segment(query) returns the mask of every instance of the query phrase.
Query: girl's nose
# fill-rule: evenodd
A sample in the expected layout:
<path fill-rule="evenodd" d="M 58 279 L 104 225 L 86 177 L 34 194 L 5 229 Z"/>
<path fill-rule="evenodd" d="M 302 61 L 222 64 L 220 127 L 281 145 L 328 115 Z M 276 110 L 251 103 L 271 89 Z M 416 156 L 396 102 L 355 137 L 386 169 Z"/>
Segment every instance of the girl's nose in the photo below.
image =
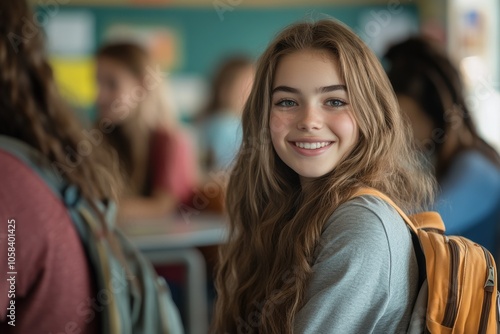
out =
<path fill-rule="evenodd" d="M 321 111 L 317 110 L 311 106 L 307 106 L 304 110 L 300 111 L 299 119 L 297 123 L 297 128 L 300 130 L 305 131 L 318 130 L 322 128 L 323 124 L 323 120 L 321 115 Z"/>

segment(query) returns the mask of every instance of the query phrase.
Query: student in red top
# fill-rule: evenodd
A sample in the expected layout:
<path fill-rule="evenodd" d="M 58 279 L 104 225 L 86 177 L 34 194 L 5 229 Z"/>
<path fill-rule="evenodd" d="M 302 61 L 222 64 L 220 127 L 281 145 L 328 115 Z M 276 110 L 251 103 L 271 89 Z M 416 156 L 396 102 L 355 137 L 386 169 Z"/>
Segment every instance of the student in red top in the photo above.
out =
<path fill-rule="evenodd" d="M 137 44 L 122 42 L 103 46 L 97 53 L 97 81 L 99 86 L 97 104 L 99 123 L 104 120 L 112 122 L 115 128 L 106 135 L 107 142 L 118 154 L 121 164 L 121 168 L 126 180 L 126 190 L 121 199 L 119 211 L 120 218 L 125 219 L 156 218 L 176 212 L 180 203 L 189 204 L 192 192 L 196 184 L 196 167 L 195 156 L 189 139 L 179 127 L 172 112 L 172 107 L 165 88 L 164 79 L 158 65 L 153 64 L 147 51 Z"/>
<path fill-rule="evenodd" d="M 5 150 L 0 149 L 0 333 L 70 333 L 91 334 L 99 332 L 102 307 L 95 303 L 97 293 L 92 271 L 82 243 L 66 208 L 45 182 L 31 167 Z M 83 132 L 58 94 L 52 72 L 44 52 L 43 30 L 37 27 L 33 14 L 24 0 L 0 1 L 0 139 L 15 140 L 40 152 L 44 158 L 67 166 L 67 160 L 71 153 L 79 151 L 78 145 L 86 140 Z M 114 199 L 118 183 L 112 172 L 112 164 L 98 146 L 94 146 L 90 155 L 79 155 L 79 160 L 70 169 L 60 170 L 62 177 L 79 188 L 81 193 L 87 200 L 108 198 Z M 7 272 L 14 271 L 8 264 L 8 220 L 12 223 L 15 253 L 14 267 L 16 274 L 14 288 L 9 285 Z M 6 308 L 15 302 L 15 314 Z M 14 291 L 15 297 L 8 291 Z"/>

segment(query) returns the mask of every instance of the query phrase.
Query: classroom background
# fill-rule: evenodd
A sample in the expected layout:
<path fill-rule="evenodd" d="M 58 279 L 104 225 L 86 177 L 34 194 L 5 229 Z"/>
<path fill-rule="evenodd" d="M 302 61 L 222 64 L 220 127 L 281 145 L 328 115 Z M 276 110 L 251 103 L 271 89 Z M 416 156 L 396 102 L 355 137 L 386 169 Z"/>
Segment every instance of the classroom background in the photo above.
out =
<path fill-rule="evenodd" d="M 166 94 L 173 105 L 175 116 L 195 139 L 200 128 L 196 122 L 208 103 L 213 76 L 224 60 L 235 55 L 247 57 L 255 61 L 278 31 L 287 25 L 300 20 L 313 20 L 326 17 L 336 18 L 351 27 L 381 59 L 390 46 L 416 34 L 423 35 L 443 46 L 462 74 L 467 92 L 467 101 L 480 134 L 492 146 L 500 151 L 500 41 L 497 36 L 500 29 L 500 3 L 496 0 L 249 0 L 30 0 L 36 9 L 35 21 L 46 34 L 49 58 L 62 94 L 88 128 L 94 125 L 97 118 L 96 100 L 98 92 L 96 80 L 96 53 L 103 44 L 120 41 L 131 41 L 147 47 L 156 66 L 147 70 L 152 77 L 163 77 L 168 84 Z M 209 288 L 207 297 L 204 284 L 211 279 L 211 271 L 216 255 L 214 249 L 201 249 L 204 257 L 201 261 L 198 252 L 192 250 L 204 246 L 212 246 L 224 241 L 210 229 L 210 219 L 205 217 L 206 230 L 195 231 L 194 225 L 184 224 L 177 227 L 180 232 L 190 231 L 194 237 L 192 245 L 176 235 L 159 240 L 167 251 L 156 257 L 156 263 L 186 263 L 189 271 L 176 275 L 177 270 L 159 268 L 160 274 L 167 276 L 189 333 L 205 333 L 208 321 L 201 325 L 198 318 L 207 318 L 208 308 L 199 308 L 200 302 L 213 301 L 215 292 Z M 135 238 L 135 242 L 141 250 L 153 249 L 154 242 Z M 133 228 L 154 236 L 156 227 L 139 225 Z M 183 254 L 164 255 L 178 246 L 183 249 Z M 199 213 L 187 212 L 190 222 Z M 198 205 L 196 194 L 192 205 Z M 156 254 L 148 254 L 153 261 Z"/>
<path fill-rule="evenodd" d="M 170 80 L 178 116 L 184 123 L 189 123 L 202 108 L 207 99 L 209 80 L 216 66 L 228 55 L 243 54 L 256 59 L 279 29 L 297 20 L 318 18 L 328 16 L 336 18 L 353 28 L 380 57 L 389 45 L 418 32 L 431 36 L 445 45 L 464 75 L 469 86 L 470 103 L 480 131 L 496 148 L 500 148 L 500 114 L 493 109 L 498 103 L 500 69 L 498 32 L 500 11 L 498 2 L 491 0 L 442 0 L 438 1 L 422 0 L 312 0 L 212 0 L 31 0 L 37 11 L 37 21 L 44 29 L 47 35 L 50 58 L 61 90 L 85 122 L 95 118 L 94 102 L 96 95 L 94 53 L 103 42 L 132 39 L 148 46 L 162 72 Z"/>

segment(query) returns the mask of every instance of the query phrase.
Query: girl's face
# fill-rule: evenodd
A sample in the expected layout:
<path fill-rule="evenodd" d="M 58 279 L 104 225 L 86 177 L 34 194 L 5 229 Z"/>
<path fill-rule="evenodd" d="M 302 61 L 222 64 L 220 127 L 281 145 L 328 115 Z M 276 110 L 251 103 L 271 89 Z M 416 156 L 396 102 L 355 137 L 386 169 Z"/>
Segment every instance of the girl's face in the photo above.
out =
<path fill-rule="evenodd" d="M 299 51 L 283 56 L 280 60 L 276 70 L 272 94 L 272 105 L 270 117 L 270 132 L 273 145 L 279 157 L 300 176 L 302 182 L 322 176 L 332 171 L 346 155 L 350 153 L 358 139 L 358 131 L 351 109 L 345 84 L 341 78 L 336 58 L 326 50 L 311 49 Z"/>
<path fill-rule="evenodd" d="M 112 122 L 117 123 L 123 121 L 124 116 L 129 114 L 129 112 L 134 110 L 136 105 L 134 98 L 134 91 L 139 87 L 141 87 L 140 82 L 137 78 L 120 63 L 112 59 L 104 57 L 97 58 L 97 72 L 96 77 L 98 86 L 97 107 L 101 118 L 109 118 Z M 130 110 L 124 110 L 125 107 Z"/>

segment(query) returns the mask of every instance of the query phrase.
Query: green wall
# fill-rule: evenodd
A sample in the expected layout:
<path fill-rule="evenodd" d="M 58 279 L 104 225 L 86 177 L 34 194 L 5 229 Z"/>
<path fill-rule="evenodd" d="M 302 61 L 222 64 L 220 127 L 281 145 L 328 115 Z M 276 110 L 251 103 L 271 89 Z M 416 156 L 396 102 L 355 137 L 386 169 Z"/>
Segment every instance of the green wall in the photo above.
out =
<path fill-rule="evenodd" d="M 214 66 L 226 55 L 235 52 L 246 53 L 257 58 L 274 35 L 285 26 L 297 20 L 318 19 L 326 15 L 334 17 L 342 21 L 357 31 L 363 31 L 361 17 L 372 12 L 388 11 L 388 7 L 383 5 L 367 6 L 357 6 L 266 8 L 261 9 L 236 7 L 223 13 L 221 19 L 216 9 L 212 7 L 191 9 L 183 8 L 172 8 L 102 7 L 98 6 L 92 7 L 69 6 L 60 8 L 60 12 L 85 11 L 92 13 L 95 19 L 95 48 L 102 42 L 103 34 L 110 25 L 117 23 L 129 23 L 143 25 L 165 25 L 177 31 L 181 40 L 181 47 L 182 63 L 173 73 L 192 73 L 204 75 L 210 75 Z M 405 5 L 400 8 L 408 16 L 414 20 L 414 24 L 418 24 L 418 15 L 416 5 Z"/>

